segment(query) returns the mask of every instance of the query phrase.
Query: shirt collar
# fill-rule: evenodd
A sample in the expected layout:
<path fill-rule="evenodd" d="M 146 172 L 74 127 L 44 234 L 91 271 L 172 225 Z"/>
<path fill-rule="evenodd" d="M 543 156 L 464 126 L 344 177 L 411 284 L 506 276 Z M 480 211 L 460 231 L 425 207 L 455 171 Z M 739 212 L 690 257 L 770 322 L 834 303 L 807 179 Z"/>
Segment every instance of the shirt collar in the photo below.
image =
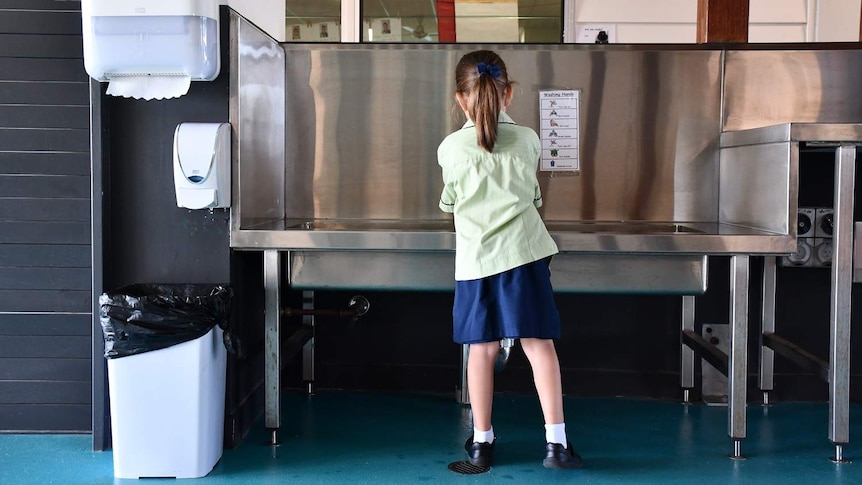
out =
<path fill-rule="evenodd" d="M 501 111 L 498 118 L 498 123 L 516 124 L 510 116 L 505 112 Z M 463 124 L 462 129 L 471 127 L 475 126 L 473 121 L 468 118 L 464 125 Z"/>

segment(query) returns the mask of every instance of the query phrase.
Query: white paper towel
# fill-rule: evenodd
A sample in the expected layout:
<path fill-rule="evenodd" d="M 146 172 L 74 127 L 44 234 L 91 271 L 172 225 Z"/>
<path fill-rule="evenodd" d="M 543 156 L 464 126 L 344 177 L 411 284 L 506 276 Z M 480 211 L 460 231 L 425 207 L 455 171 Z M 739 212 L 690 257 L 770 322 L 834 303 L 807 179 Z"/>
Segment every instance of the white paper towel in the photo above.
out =
<path fill-rule="evenodd" d="M 179 97 L 187 93 L 192 79 L 188 76 L 160 76 L 148 75 L 146 76 L 126 76 L 111 78 L 107 90 L 107 94 L 115 96 L 129 97 L 148 100 L 155 99 L 166 99 Z"/>

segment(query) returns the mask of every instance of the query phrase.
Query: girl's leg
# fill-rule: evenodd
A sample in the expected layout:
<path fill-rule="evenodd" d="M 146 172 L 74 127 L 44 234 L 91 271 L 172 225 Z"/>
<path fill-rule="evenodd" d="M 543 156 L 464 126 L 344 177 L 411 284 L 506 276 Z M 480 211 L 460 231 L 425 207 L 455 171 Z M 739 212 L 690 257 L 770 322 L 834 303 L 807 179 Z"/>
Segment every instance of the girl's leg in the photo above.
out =
<path fill-rule="evenodd" d="M 494 382 L 494 366 L 500 348 L 499 341 L 484 343 L 470 344 L 467 368 L 467 383 L 473 418 L 473 425 L 476 430 L 486 431 L 491 429 L 491 420 Z"/>
<path fill-rule="evenodd" d="M 547 339 L 525 338 L 520 340 L 522 347 L 531 365 L 535 384 L 546 424 L 557 424 L 564 423 L 564 419 L 560 367 L 553 340 Z"/>
<path fill-rule="evenodd" d="M 562 397 L 560 367 L 553 340 L 541 339 L 521 339 L 522 346 L 533 370 L 534 380 L 545 420 L 546 456 L 543 462 L 543 467 L 555 469 L 570 469 L 579 468 L 583 465 L 581 458 L 570 446 L 566 437 Z"/>

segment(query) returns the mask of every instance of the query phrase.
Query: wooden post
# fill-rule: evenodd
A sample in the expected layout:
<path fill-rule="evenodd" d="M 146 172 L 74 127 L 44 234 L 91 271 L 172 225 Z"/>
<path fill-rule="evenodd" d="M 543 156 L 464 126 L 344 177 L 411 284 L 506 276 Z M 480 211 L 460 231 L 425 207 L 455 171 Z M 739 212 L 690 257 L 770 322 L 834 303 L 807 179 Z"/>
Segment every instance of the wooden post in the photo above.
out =
<path fill-rule="evenodd" d="M 438 28 L 438 43 L 452 43 L 456 42 L 456 24 L 454 0 L 436 0 L 436 4 Z"/>
<path fill-rule="evenodd" d="M 748 43 L 749 16 L 749 0 L 698 0 L 697 23 L 697 43 Z"/>

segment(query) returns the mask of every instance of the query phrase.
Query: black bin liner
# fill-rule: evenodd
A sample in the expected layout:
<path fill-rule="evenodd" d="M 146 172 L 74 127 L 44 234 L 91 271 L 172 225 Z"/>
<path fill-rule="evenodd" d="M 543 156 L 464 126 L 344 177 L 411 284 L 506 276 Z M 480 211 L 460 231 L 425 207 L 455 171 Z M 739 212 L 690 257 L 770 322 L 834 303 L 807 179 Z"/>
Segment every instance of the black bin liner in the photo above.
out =
<path fill-rule="evenodd" d="M 224 345 L 231 354 L 242 357 L 242 353 L 237 335 L 230 327 L 229 321 L 230 307 L 233 294 L 230 287 L 218 285 L 186 284 L 136 284 L 122 287 L 103 294 L 99 297 L 100 311 L 100 321 L 103 332 L 105 347 L 105 357 L 109 359 L 123 357 L 166 348 L 201 337 L 217 325 L 224 331 Z"/>

